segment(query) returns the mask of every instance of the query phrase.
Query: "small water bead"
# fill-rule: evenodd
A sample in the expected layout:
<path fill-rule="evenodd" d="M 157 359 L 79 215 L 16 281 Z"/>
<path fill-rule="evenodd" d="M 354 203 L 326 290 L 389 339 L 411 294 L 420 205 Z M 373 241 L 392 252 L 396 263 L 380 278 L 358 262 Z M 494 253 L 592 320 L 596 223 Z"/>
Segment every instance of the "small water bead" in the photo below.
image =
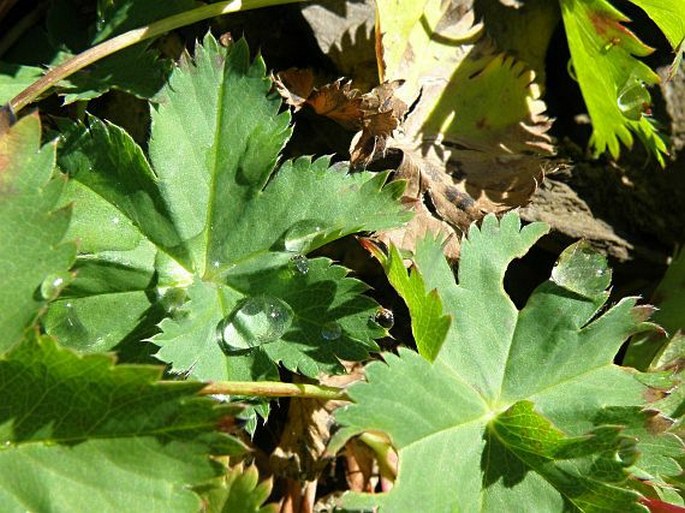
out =
<path fill-rule="evenodd" d="M 392 328 L 394 324 L 394 315 L 392 310 L 386 308 L 380 307 L 373 317 L 374 322 L 383 328 L 388 330 Z"/>
<path fill-rule="evenodd" d="M 575 69 L 572 59 L 569 59 L 567 63 L 567 72 L 570 77 L 576 82 L 578 82 L 578 80 Z"/>
<path fill-rule="evenodd" d="M 332 341 L 340 338 L 342 334 L 342 329 L 337 322 L 332 321 L 324 324 L 321 330 L 321 335 L 324 340 Z"/>
<path fill-rule="evenodd" d="M 297 273 L 301 275 L 306 275 L 309 271 L 309 262 L 307 258 L 302 255 L 295 255 L 291 260 L 292 266 Z"/>
<path fill-rule="evenodd" d="M 286 232 L 284 238 L 284 247 L 287 252 L 303 253 L 310 249 L 311 244 L 322 232 L 322 223 L 317 220 L 306 219 L 294 223 Z"/>
<path fill-rule="evenodd" d="M 277 298 L 269 296 L 256 296 L 243 301 L 233 312 L 220 322 L 217 328 L 217 339 L 222 350 L 227 354 L 251 349 L 258 346 L 278 340 L 286 331 L 292 322 L 293 314 L 292 309 L 284 302 Z"/>
<path fill-rule="evenodd" d="M 56 299 L 64 288 L 71 283 L 73 276 L 68 272 L 61 273 L 49 274 L 41 284 L 40 289 L 41 296 L 47 301 Z"/>

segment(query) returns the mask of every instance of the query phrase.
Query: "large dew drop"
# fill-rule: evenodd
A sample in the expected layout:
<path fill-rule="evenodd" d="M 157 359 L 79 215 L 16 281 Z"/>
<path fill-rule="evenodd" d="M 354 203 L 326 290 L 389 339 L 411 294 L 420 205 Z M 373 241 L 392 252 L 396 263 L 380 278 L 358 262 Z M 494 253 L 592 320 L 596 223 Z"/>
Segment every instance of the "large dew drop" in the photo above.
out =
<path fill-rule="evenodd" d="M 286 251 L 297 253 L 305 253 L 311 249 L 311 246 L 316 237 L 322 235 L 322 223 L 316 220 L 306 219 L 294 223 L 286 232 L 284 238 L 284 246 Z"/>
<path fill-rule="evenodd" d="M 619 109 L 624 116 L 629 119 L 635 121 L 639 121 L 644 113 L 649 113 L 651 99 L 648 91 L 643 82 L 633 79 L 631 79 L 622 87 L 618 94 L 617 103 Z"/>
<path fill-rule="evenodd" d="M 288 329 L 292 321 L 293 313 L 288 304 L 277 298 L 268 296 L 256 296 L 248 299 L 241 303 L 233 312 L 220 322 L 217 328 L 218 343 L 223 351 L 228 354 L 249 349 L 278 340 Z"/>

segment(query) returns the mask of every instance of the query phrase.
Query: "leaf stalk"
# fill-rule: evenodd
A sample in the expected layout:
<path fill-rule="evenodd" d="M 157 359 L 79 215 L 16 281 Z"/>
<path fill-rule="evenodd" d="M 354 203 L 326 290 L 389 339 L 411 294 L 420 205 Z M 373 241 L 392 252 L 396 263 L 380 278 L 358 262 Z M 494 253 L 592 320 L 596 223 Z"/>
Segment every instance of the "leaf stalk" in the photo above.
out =
<path fill-rule="evenodd" d="M 344 389 L 321 385 L 274 382 L 265 381 L 253 382 L 238 382 L 220 381 L 210 383 L 199 392 L 202 395 L 216 395 L 214 394 L 249 396 L 278 397 L 294 397 L 316 399 L 351 401 L 351 400 Z"/>

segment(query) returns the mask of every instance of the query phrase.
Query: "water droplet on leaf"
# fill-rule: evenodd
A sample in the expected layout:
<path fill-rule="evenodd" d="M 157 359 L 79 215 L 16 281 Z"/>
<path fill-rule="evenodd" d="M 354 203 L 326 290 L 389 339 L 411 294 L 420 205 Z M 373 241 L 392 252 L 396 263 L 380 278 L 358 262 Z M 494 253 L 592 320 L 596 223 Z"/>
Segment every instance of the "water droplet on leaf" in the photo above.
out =
<path fill-rule="evenodd" d="M 639 456 L 639 452 L 636 447 L 635 439 L 624 439 L 626 438 L 620 440 L 618 449 L 617 454 L 617 460 L 626 467 L 634 465 L 637 460 Z"/>
<path fill-rule="evenodd" d="M 249 349 L 278 340 L 288 329 L 292 321 L 293 313 L 288 304 L 277 298 L 268 296 L 256 296 L 243 301 L 233 312 L 220 322 L 217 328 L 218 334 L 218 342 L 223 351 L 228 354 Z"/>
<path fill-rule="evenodd" d="M 578 80 L 575 69 L 572 59 L 569 59 L 567 63 L 567 72 L 570 77 L 575 81 L 578 82 Z"/>
<path fill-rule="evenodd" d="M 284 238 L 284 246 L 286 251 L 298 253 L 304 253 L 309 250 L 312 243 L 316 237 L 322 234 L 322 225 L 321 221 L 305 219 L 294 223 L 286 232 Z"/>
<path fill-rule="evenodd" d="M 56 299 L 64 288 L 72 281 L 73 277 L 69 272 L 64 272 L 60 273 L 49 274 L 42 283 L 40 289 L 41 296 L 48 301 Z"/>
<path fill-rule="evenodd" d="M 309 261 L 305 256 L 301 255 L 297 255 L 291 258 L 292 266 L 295 271 L 301 275 L 306 275 L 309 271 Z"/>
<path fill-rule="evenodd" d="M 392 310 L 386 308 L 380 307 L 376 313 L 373 317 L 374 322 L 384 328 L 388 330 L 392 328 L 394 324 L 394 315 Z"/>
<path fill-rule="evenodd" d="M 53 307 L 60 312 L 62 318 L 56 331 L 58 332 L 60 337 L 69 338 L 71 347 L 89 347 L 91 340 L 90 335 L 86 327 L 81 320 L 76 307 L 71 301 L 64 304 L 61 302 L 55 302 Z"/>
<path fill-rule="evenodd" d="M 341 338 L 342 330 L 340 326 L 337 322 L 331 321 L 333 322 L 328 322 L 322 326 L 321 335 L 323 339 L 331 341 Z"/>
<path fill-rule="evenodd" d="M 634 121 L 639 121 L 644 113 L 648 113 L 650 109 L 651 99 L 648 91 L 644 83 L 638 79 L 631 78 L 619 91 L 617 101 L 618 108 L 625 117 Z"/>

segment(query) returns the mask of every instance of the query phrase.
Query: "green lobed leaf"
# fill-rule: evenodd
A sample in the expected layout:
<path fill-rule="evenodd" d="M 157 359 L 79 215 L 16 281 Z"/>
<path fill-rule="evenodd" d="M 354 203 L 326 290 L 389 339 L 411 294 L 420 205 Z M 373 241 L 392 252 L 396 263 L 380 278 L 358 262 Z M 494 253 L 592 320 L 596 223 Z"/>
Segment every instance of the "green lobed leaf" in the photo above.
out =
<path fill-rule="evenodd" d="M 666 499 L 671 491 L 671 485 L 676 476 L 682 473 L 681 465 L 672 460 L 681 456 L 683 444 L 683 414 L 685 410 L 685 391 L 682 385 L 685 375 L 682 368 L 682 364 L 685 353 L 685 318 L 683 314 L 685 274 L 685 252 L 681 251 L 675 255 L 664 276 L 652 296 L 657 308 L 653 318 L 663 329 L 635 335 L 631 339 L 622 363 L 642 370 L 661 371 L 657 376 L 659 380 L 652 379 L 656 376 L 649 373 L 650 380 L 645 380 L 656 392 L 650 397 L 654 400 L 649 406 L 653 419 L 651 423 L 653 430 L 665 434 L 654 441 L 655 449 L 654 454 L 648 455 L 648 462 L 656 462 L 649 465 L 638 465 L 643 478 L 647 479 L 661 496 Z"/>
<path fill-rule="evenodd" d="M 217 405 L 216 401 L 196 396 L 202 383 L 158 382 L 162 368 L 146 366 L 116 365 L 111 357 L 104 355 L 81 356 L 59 346 L 49 337 L 30 337 L 0 358 L 0 386 L 5 394 L 0 408 L 0 499 L 6 512 L 42 511 L 65 512 L 197 512 L 200 506 L 200 498 L 191 488 L 206 483 L 221 473 L 221 467 L 212 462 L 209 455 L 238 454 L 244 450 L 242 443 L 216 430 L 222 420 L 237 413 L 236 406 Z"/>
<path fill-rule="evenodd" d="M 181 242 L 159 191 L 156 178 L 142 151 L 125 131 L 115 126 L 88 116 L 88 126 L 60 121 L 62 142 L 57 164 L 71 176 L 62 198 L 63 204 L 75 204 L 77 208 L 66 237 L 79 242 L 79 257 L 74 268 L 78 278 L 48 312 L 45 321 L 47 331 L 77 349 L 92 352 L 111 349 L 127 337 L 138 332 L 152 337 L 151 327 L 161 320 L 160 313 L 154 311 L 152 304 L 164 293 L 155 291 L 155 286 L 164 287 L 192 279 L 179 263 L 187 261 Z"/>
<path fill-rule="evenodd" d="M 680 45 L 685 37 L 685 0 L 672 0 L 665 2 L 658 0 L 630 0 L 635 4 L 644 10 L 657 25 L 665 35 L 674 50 Z"/>
<path fill-rule="evenodd" d="M 484 476 L 485 486 L 494 484 L 497 480 L 510 481 L 522 478 L 526 472 L 533 471 L 560 492 L 564 498 L 582 512 L 606 511 L 609 506 L 613 511 L 643 512 L 644 508 L 636 503 L 636 494 L 619 486 L 625 479 L 625 468 L 636 458 L 635 440 L 620 434 L 621 428 L 617 426 L 603 426 L 579 437 L 568 437 L 556 428 L 545 418 L 534 411 L 533 403 L 525 400 L 516 403 L 490 423 L 486 439 L 485 451 L 490 461 L 497 460 L 499 455 L 510 464 L 505 466 L 489 465 Z"/>
<path fill-rule="evenodd" d="M 597 155 L 608 149 L 613 158 L 618 158 L 621 143 L 630 148 L 633 143 L 633 133 L 638 136 L 663 167 L 667 148 L 648 115 L 651 99 L 646 87 L 658 83 L 658 77 L 648 66 L 638 59 L 651 53 L 652 49 L 644 44 L 622 24 L 630 20 L 605 0 L 593 0 L 582 2 L 571 0 L 561 0 L 562 15 L 572 58 L 572 65 L 592 121 L 593 131 L 590 143 Z M 603 73 L 597 73 L 596 69 L 602 69 Z"/>
<path fill-rule="evenodd" d="M 212 487 L 205 496 L 207 501 L 207 513 L 274 513 L 279 510 L 275 504 L 262 505 L 270 495 L 273 483 L 269 480 L 258 483 L 259 474 L 256 467 L 251 466 L 244 470 L 242 465 L 238 465 L 230 470 L 224 479 L 221 487 Z"/>
<path fill-rule="evenodd" d="M 42 69 L 37 67 L 0 62 L 0 105 L 4 105 L 16 95 L 35 81 L 42 76 Z"/>
<path fill-rule="evenodd" d="M 635 298 L 627 298 L 600 314 L 608 296 L 609 273 L 605 260 L 590 255 L 583 243 L 573 245 L 562 254 L 550 279 L 536 289 L 520 312 L 503 290 L 505 269 L 514 258 L 522 256 L 548 229 L 540 222 L 521 227 L 517 214 L 508 213 L 499 221 L 492 215 L 486 216 L 480 228 L 473 225 L 462 242 L 458 285 L 444 258 L 436 265 L 440 245 L 428 238 L 418 247 L 415 272 L 422 272 L 426 289 L 435 289 L 452 321 L 437 358 L 431 363 L 413 352 L 401 348 L 399 356 L 385 355 L 386 362 L 367 365 L 367 382 L 352 386 L 349 393 L 355 403 L 339 411 L 337 417 L 348 434 L 374 429 L 388 433 L 399 454 L 399 475 L 390 493 L 363 497 L 362 504 L 380 503 L 381 511 L 446 511 L 493 512 L 509 511 L 582 512 L 617 511 L 646 511 L 625 479 L 638 451 L 649 455 L 648 468 L 673 468 L 672 457 L 677 447 L 670 443 L 655 448 L 656 437 L 630 441 L 625 435 L 643 433 L 650 427 L 642 410 L 646 389 L 629 370 L 613 365 L 613 359 L 626 337 L 644 328 L 644 313 L 635 307 Z"/>
<path fill-rule="evenodd" d="M 3 270 L 4 293 L 0 302 L 0 353 L 21 340 L 23 331 L 35 321 L 37 315 L 71 278 L 67 270 L 75 258 L 75 248 L 73 244 L 63 242 L 71 214 L 70 207 L 58 208 L 58 203 L 66 181 L 59 178 L 51 179 L 55 162 L 55 144 L 50 144 L 40 147 L 41 131 L 39 117 L 35 114 L 24 118 L 0 135 L 0 237 L 3 241 L 0 250 L 0 265 Z"/>
<path fill-rule="evenodd" d="M 405 268 L 401 254 L 396 247 L 391 246 L 387 256 L 375 246 L 369 246 L 372 252 L 382 265 L 389 281 L 404 299 L 407 304 L 412 320 L 412 331 L 419 353 L 429 361 L 433 361 L 437 355 L 450 325 L 451 319 L 449 315 L 444 315 L 441 300 L 436 290 L 427 291 L 421 274 Z M 423 244 L 418 251 L 426 249 L 439 248 L 438 244 Z M 440 256 L 439 260 L 445 262 L 442 258 L 442 251 L 439 251 Z"/>
<path fill-rule="evenodd" d="M 328 242 L 357 231 L 380 229 L 398 225 L 408 218 L 395 199 L 403 192 L 400 183 L 384 185 L 387 175 L 366 173 L 348 174 L 339 166 L 329 166 L 329 159 L 286 161 L 276 169 L 278 157 L 290 134 L 288 113 L 279 113 L 280 100 L 272 92 L 262 59 L 251 61 L 244 40 L 224 49 L 209 34 L 197 49 L 193 60 L 184 57 L 153 110 L 149 164 L 141 149 L 119 128 L 90 117 L 85 125 L 61 124 L 65 142 L 59 157 L 60 167 L 72 177 L 66 201 L 74 201 L 75 211 L 70 236 L 81 242 L 76 279 L 47 315 L 46 328 L 66 344 L 85 350 L 106 350 L 134 340 L 136 335 L 145 332 L 160 349 L 157 356 L 173 365 L 172 372 L 191 374 L 201 379 L 267 379 L 276 375 L 276 363 L 314 377 L 321 371 L 343 370 L 337 358 L 361 359 L 377 347 L 372 340 L 385 332 L 368 320 L 375 312 L 375 302 L 361 295 L 367 288 L 325 259 L 306 260 L 305 254 Z M 257 302 L 284 305 L 288 327 L 261 348 L 224 354 L 221 328 L 245 306 Z M 168 318 L 159 324 L 162 332 L 153 337 L 154 324 L 165 311 Z"/>

